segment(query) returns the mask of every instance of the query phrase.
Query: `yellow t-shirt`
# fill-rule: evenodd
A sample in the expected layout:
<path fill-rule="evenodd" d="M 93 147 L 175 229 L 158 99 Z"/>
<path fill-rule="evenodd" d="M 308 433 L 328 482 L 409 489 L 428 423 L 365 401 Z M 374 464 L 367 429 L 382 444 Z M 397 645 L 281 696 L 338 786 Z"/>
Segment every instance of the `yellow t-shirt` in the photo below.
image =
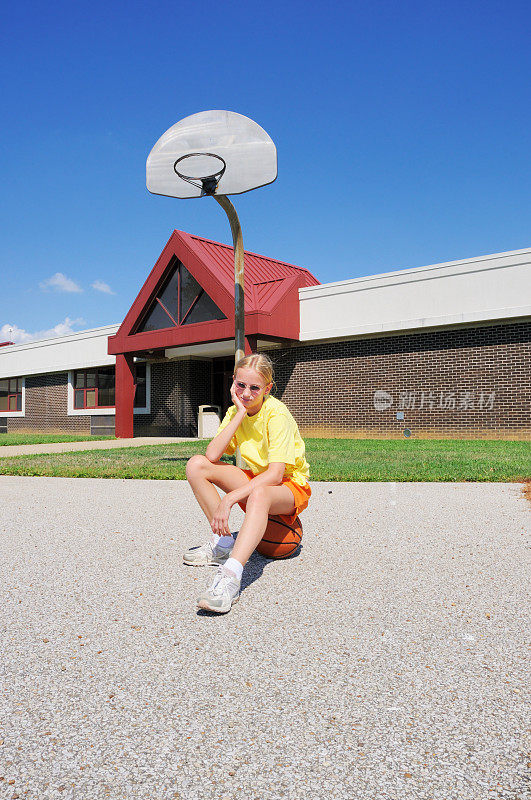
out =
<path fill-rule="evenodd" d="M 247 463 L 253 474 L 257 475 L 265 471 L 271 462 L 285 462 L 285 476 L 290 478 L 303 487 L 308 482 L 309 466 L 305 458 L 305 446 L 296 423 L 286 405 L 274 397 L 268 396 L 264 401 L 259 412 L 252 416 L 245 416 L 225 451 L 230 456 L 239 446 L 242 457 Z M 238 411 L 234 404 L 228 410 L 218 429 L 216 436 L 228 425 Z"/>

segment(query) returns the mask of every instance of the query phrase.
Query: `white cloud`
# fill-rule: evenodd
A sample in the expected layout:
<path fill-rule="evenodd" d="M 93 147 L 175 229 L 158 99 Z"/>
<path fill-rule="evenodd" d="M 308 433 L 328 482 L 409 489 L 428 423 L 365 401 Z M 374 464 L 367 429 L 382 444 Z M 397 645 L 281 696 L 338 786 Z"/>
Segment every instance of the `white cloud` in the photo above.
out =
<path fill-rule="evenodd" d="M 0 341 L 10 341 L 16 344 L 63 336 L 73 333 L 75 328 L 86 324 L 84 318 L 79 318 L 73 319 L 66 317 L 63 322 L 59 323 L 52 328 L 31 333 L 21 328 L 14 324 L 4 324 L 0 329 Z"/>
<path fill-rule="evenodd" d="M 114 295 L 116 294 L 111 288 L 108 284 L 98 279 L 91 284 L 92 288 L 103 293 Z"/>
<path fill-rule="evenodd" d="M 53 289 L 58 292 L 77 293 L 83 292 L 83 289 L 76 283 L 61 272 L 57 272 L 52 276 L 44 281 L 39 283 L 39 287 L 43 290 Z"/>

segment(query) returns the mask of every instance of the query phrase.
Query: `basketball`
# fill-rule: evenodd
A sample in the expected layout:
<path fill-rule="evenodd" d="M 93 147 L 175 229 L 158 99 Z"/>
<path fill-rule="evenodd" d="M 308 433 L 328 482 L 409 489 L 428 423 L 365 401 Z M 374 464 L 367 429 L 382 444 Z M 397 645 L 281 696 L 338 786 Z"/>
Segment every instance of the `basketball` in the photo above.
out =
<path fill-rule="evenodd" d="M 263 537 L 256 549 L 262 555 L 268 558 L 280 559 L 285 558 L 293 554 L 298 548 L 302 538 L 302 526 L 298 516 L 291 525 L 279 516 L 269 516 L 268 523 Z"/>

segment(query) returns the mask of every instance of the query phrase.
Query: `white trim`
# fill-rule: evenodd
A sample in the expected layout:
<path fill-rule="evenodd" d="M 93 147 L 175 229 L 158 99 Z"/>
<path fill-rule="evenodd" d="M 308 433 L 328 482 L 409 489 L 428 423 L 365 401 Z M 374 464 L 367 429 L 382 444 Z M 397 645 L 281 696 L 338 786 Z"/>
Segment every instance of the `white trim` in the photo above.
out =
<path fill-rule="evenodd" d="M 73 343 L 81 340 L 114 335 L 118 330 L 120 326 L 116 324 L 85 330 L 70 334 L 46 339 L 38 340 L 17 344 L 7 345 L 9 352 L 20 351 L 37 348 L 46 347 L 52 344 L 57 344 L 60 339 L 60 343 Z"/>
<path fill-rule="evenodd" d="M 115 415 L 116 411 L 114 407 L 87 409 L 74 409 L 74 370 L 68 371 L 67 400 L 67 416 L 93 416 Z M 134 414 L 149 414 L 151 411 L 151 365 L 146 362 L 146 408 L 134 408 Z"/>
<path fill-rule="evenodd" d="M 396 331 L 406 331 L 411 334 L 428 328 L 452 327 L 457 325 L 470 323 L 491 322 L 502 320 L 509 322 L 523 322 L 531 317 L 531 306 L 524 306 L 510 309 L 505 308 L 473 313 L 446 315 L 439 317 L 432 317 L 402 320 L 390 323 L 386 322 L 361 325 L 352 325 L 342 328 L 331 328 L 320 330 L 313 330 L 308 333 L 301 331 L 300 341 L 324 340 L 334 338 L 351 338 L 357 336 L 379 333 L 392 333 Z"/>
<path fill-rule="evenodd" d="M 0 411 L 0 417 L 6 417 L 9 419 L 25 416 L 25 377 L 18 378 L 22 381 L 22 411 Z"/>
<path fill-rule="evenodd" d="M 358 334 L 348 334 L 329 337 L 315 338 L 308 340 L 300 340 L 287 343 L 282 346 L 288 348 L 294 348 L 307 346 L 308 344 L 317 345 L 351 341 L 354 339 L 365 339 L 388 338 L 391 336 L 407 336 L 418 333 L 465 330 L 469 329 L 478 330 L 498 325 L 502 323 L 524 322 L 531 321 L 531 315 L 520 318 L 508 318 L 474 321 L 444 325 L 438 325 L 409 328 L 405 327 L 401 329 L 392 330 L 384 329 L 375 331 L 371 330 L 367 332 L 363 331 Z"/>
<path fill-rule="evenodd" d="M 315 294 L 321 297 L 343 293 L 345 288 L 357 291 L 371 287 L 361 285 L 358 290 L 357 284 L 368 284 L 373 283 L 387 285 L 408 282 L 402 279 L 406 276 L 412 276 L 413 281 L 426 280 L 443 277 L 455 274 L 465 274 L 471 272 L 481 272 L 508 267 L 527 265 L 531 257 L 531 249 L 527 248 L 521 250 L 509 251 L 461 260 L 446 262 L 370 275 L 328 283 L 299 288 L 299 297 Z M 517 255 L 524 258 L 514 259 Z M 425 275 L 421 273 L 435 273 Z M 492 261 L 498 263 L 488 264 Z"/>
<path fill-rule="evenodd" d="M 146 407 L 142 408 L 134 408 L 134 414 L 151 414 L 151 364 L 146 362 Z M 142 359 L 137 359 L 141 362 L 142 362 Z"/>
<path fill-rule="evenodd" d="M 47 374 L 85 368 L 115 365 L 116 357 L 108 354 L 108 338 L 117 332 L 119 326 L 112 325 L 55 338 L 5 346 L 0 349 L 0 378 L 15 375 L 30 375 Z"/>
<path fill-rule="evenodd" d="M 403 270 L 299 289 L 300 327 L 300 341 L 309 341 L 354 337 L 396 331 L 412 331 L 497 320 L 518 322 L 531 317 L 531 250 L 527 249 L 464 260 Z"/>

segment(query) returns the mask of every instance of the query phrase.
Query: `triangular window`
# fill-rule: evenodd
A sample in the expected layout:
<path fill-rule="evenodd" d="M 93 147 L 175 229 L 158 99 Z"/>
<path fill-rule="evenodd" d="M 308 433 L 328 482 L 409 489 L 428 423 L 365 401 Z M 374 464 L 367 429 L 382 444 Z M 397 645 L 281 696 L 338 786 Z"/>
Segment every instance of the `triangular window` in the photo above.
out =
<path fill-rule="evenodd" d="M 180 326 L 200 322 L 227 319 L 222 312 L 181 262 L 177 261 L 176 266 L 158 292 L 156 297 L 147 310 L 135 332 L 144 332 Z"/>

